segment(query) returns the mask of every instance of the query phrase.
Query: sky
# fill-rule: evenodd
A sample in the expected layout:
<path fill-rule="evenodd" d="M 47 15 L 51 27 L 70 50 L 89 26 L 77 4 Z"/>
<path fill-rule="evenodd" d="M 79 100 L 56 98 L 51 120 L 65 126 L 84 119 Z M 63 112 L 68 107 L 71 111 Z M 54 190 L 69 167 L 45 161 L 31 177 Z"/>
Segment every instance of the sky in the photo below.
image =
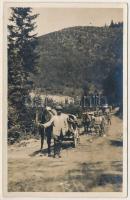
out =
<path fill-rule="evenodd" d="M 51 32 L 60 30 L 64 28 L 78 26 L 100 26 L 109 25 L 112 19 L 115 22 L 122 22 L 123 20 L 123 9 L 121 8 L 33 8 L 33 13 L 38 13 L 39 15 L 36 22 L 37 22 L 37 27 L 36 31 L 38 34 L 38 36 L 46 34 Z"/>

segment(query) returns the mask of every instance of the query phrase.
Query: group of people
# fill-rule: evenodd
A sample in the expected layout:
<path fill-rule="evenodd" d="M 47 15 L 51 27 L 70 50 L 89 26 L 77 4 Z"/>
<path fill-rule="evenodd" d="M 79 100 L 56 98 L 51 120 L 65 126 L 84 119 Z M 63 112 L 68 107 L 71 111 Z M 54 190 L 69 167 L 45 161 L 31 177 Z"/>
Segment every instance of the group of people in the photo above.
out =
<path fill-rule="evenodd" d="M 61 147 L 62 141 L 64 136 L 69 130 L 70 129 L 74 131 L 76 131 L 75 126 L 70 126 L 70 124 L 72 125 L 76 124 L 75 120 L 70 117 L 69 116 L 69 115 L 62 113 L 62 108 L 61 106 L 57 106 L 55 109 L 57 110 L 54 110 L 48 107 L 46 109 L 47 113 L 50 115 L 50 119 L 48 120 L 44 120 L 39 123 L 39 129 L 41 136 L 41 149 L 43 148 L 43 144 L 44 136 L 46 135 L 48 147 L 48 156 L 51 156 L 51 140 L 53 137 L 54 141 L 54 157 L 58 157 L 61 158 Z"/>
<path fill-rule="evenodd" d="M 38 124 L 39 126 L 39 130 L 41 137 L 41 149 L 43 148 L 44 138 L 46 137 L 48 148 L 48 156 L 51 156 L 51 140 L 53 137 L 54 145 L 54 157 L 58 157 L 61 158 L 61 148 L 62 142 L 66 133 L 72 133 L 78 136 L 79 138 L 79 124 L 77 120 L 77 117 L 69 114 L 66 114 L 62 112 L 62 107 L 58 105 L 55 109 L 49 108 L 51 107 L 46 107 L 46 108 L 42 116 L 43 116 L 41 120 L 40 120 Z M 111 116 L 109 110 L 106 109 L 103 115 L 100 109 L 98 112 L 88 112 L 84 113 L 82 120 L 82 124 L 84 127 L 84 132 L 87 134 L 92 131 L 93 128 L 95 128 L 95 131 L 100 129 L 100 134 L 101 132 L 102 136 L 105 131 L 105 124 L 111 124 Z"/>

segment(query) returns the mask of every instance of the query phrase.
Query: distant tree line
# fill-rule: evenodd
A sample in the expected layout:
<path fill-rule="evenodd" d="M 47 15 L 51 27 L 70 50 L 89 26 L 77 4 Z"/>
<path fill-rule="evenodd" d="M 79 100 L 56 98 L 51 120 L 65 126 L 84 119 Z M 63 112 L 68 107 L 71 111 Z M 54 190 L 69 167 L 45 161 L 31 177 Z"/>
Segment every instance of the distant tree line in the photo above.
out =
<path fill-rule="evenodd" d="M 114 22 L 112 19 L 111 22 L 109 26 L 111 28 L 116 28 L 123 27 L 123 22 L 119 22 L 115 23 Z"/>

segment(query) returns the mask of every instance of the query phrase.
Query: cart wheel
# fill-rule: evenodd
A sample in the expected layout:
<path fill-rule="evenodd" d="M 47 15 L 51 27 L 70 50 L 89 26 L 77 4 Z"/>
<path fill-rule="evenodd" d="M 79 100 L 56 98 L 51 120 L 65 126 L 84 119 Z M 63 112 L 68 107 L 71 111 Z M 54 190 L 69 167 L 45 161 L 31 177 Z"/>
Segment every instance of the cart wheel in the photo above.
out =
<path fill-rule="evenodd" d="M 73 147 L 76 148 L 77 144 L 77 137 L 74 137 L 73 141 L 74 139 L 73 143 Z"/>

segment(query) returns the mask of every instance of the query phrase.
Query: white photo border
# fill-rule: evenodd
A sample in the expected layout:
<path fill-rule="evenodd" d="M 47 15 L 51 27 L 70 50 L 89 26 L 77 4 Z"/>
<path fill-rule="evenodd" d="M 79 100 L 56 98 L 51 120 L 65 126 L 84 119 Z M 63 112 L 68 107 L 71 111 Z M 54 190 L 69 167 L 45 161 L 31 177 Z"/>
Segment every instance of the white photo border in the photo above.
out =
<path fill-rule="evenodd" d="M 61 197 L 80 197 L 78 198 L 85 197 L 101 197 L 106 198 L 110 197 L 114 198 L 127 197 L 128 191 L 128 178 L 127 180 L 128 172 L 127 168 L 128 160 L 128 156 L 127 152 L 128 148 L 128 44 L 128 3 L 123 1 L 117 2 L 90 2 L 66 2 L 61 1 L 57 2 L 51 1 L 46 2 L 30 1 L 15 1 L 9 0 L 11 1 L 3 1 L 3 25 L 2 23 L 3 29 L 3 37 L 2 41 L 3 47 L 2 51 L 3 52 L 3 59 L 2 76 L 3 82 L 2 91 L 3 91 L 2 95 L 2 99 L 4 110 L 2 108 L 2 119 L 3 117 L 2 124 L 2 150 L 3 148 L 2 159 L 3 166 L 2 172 L 3 176 L 2 177 L 2 191 L 4 197 L 56 197 L 54 198 Z M 12 7 L 10 6 L 27 7 L 42 7 L 40 6 L 47 7 L 58 7 L 56 6 L 65 7 L 69 7 L 71 6 L 76 7 L 80 6 L 81 7 L 101 7 L 105 8 L 112 7 L 119 7 L 123 8 L 123 24 L 124 22 L 123 31 L 123 134 L 123 148 L 123 192 L 104 192 L 106 193 L 100 192 L 73 192 L 69 193 L 59 192 L 17 192 L 7 192 L 7 184 L 8 186 L 7 178 L 8 160 L 7 162 L 8 157 L 7 152 L 7 116 L 8 118 L 7 109 L 8 105 L 7 96 L 8 87 L 7 80 L 8 75 L 7 72 L 7 28 L 6 11 L 7 7 Z"/>

